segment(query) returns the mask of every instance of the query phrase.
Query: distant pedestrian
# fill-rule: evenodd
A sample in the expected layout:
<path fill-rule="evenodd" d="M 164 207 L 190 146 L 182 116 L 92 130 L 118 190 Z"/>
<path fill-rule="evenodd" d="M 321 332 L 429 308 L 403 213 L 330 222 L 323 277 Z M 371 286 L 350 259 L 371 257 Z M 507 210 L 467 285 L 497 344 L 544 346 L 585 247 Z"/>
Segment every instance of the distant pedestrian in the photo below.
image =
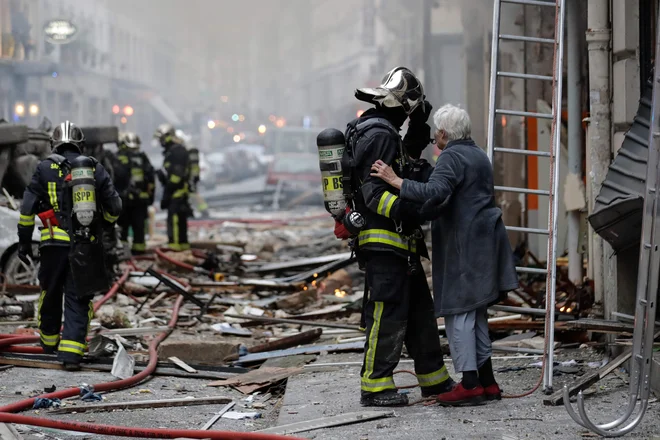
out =
<path fill-rule="evenodd" d="M 501 398 L 501 391 L 494 378 L 491 359 L 492 348 L 488 331 L 487 308 L 500 301 L 502 295 L 518 287 L 518 279 L 513 260 L 513 254 L 501 216 L 502 212 L 495 202 L 492 166 L 486 154 L 471 138 L 471 122 L 466 110 L 447 104 L 434 114 L 436 144 L 442 152 L 428 181 L 424 183 L 398 178 L 391 168 L 381 161 L 375 161 L 372 176 L 377 176 L 399 190 L 401 199 L 424 203 L 421 213 L 424 218 L 432 219 L 433 267 L 433 285 L 436 316 L 444 317 L 455 371 L 463 373 L 462 381 L 452 390 L 436 397 L 440 404 L 450 406 L 472 405 Z"/>

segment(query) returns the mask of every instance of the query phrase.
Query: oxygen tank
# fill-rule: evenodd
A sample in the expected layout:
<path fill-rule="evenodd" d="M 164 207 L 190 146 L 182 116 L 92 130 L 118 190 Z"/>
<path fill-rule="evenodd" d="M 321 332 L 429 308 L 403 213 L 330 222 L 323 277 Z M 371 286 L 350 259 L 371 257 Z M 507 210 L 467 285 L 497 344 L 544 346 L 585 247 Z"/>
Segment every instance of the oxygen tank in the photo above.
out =
<path fill-rule="evenodd" d="M 329 128 L 322 131 L 317 137 L 317 143 L 322 180 L 325 209 L 335 217 L 342 216 L 345 212 L 347 204 L 343 193 L 341 160 L 345 147 L 345 140 L 344 135 L 340 130 Z"/>
<path fill-rule="evenodd" d="M 90 226 L 94 219 L 94 216 L 97 210 L 96 201 L 94 171 L 94 164 L 90 158 L 82 155 L 71 161 L 71 169 L 70 167 L 73 207 L 73 213 L 78 223 L 83 226 Z"/>

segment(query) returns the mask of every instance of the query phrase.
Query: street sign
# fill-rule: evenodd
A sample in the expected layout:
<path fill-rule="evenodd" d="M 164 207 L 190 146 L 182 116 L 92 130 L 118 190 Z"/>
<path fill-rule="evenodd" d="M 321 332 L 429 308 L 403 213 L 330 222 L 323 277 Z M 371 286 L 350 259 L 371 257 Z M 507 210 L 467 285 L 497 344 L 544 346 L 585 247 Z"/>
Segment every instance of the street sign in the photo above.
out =
<path fill-rule="evenodd" d="M 47 22 L 44 26 L 43 30 L 46 41 L 53 44 L 67 44 L 74 40 L 78 33 L 78 29 L 71 21 L 64 19 L 55 19 Z"/>

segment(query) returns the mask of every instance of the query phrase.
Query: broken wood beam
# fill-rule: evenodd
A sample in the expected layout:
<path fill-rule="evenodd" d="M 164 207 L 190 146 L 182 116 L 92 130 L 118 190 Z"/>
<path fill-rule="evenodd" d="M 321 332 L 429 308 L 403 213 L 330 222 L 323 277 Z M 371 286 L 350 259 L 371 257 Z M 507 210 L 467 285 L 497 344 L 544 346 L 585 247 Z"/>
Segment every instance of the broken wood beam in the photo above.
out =
<path fill-rule="evenodd" d="M 118 402 L 62 407 L 49 412 L 49 414 L 62 414 L 90 412 L 96 412 L 120 410 L 147 409 L 169 407 L 177 407 L 216 404 L 224 404 L 232 402 L 231 398 L 223 396 L 213 396 L 215 397 L 192 398 L 165 399 L 123 402 Z"/>
<path fill-rule="evenodd" d="M 321 418 L 268 428 L 256 431 L 257 433 L 286 435 L 314 430 L 318 429 L 364 422 L 381 418 L 394 416 L 394 411 L 373 411 L 364 411 L 340 414 L 340 415 Z"/>
<path fill-rule="evenodd" d="M 296 335 L 286 337 L 273 341 L 248 348 L 248 353 L 259 353 L 290 348 L 313 342 L 319 339 L 323 332 L 322 328 L 316 328 L 311 330 L 300 333 Z M 236 353 L 225 358 L 226 362 L 238 360 L 239 356 Z"/>
<path fill-rule="evenodd" d="M 274 323 L 284 323 L 302 325 L 317 327 L 338 328 L 359 331 L 359 327 L 354 325 L 330 323 L 314 321 L 307 321 L 300 319 L 275 318 L 251 316 L 252 315 L 244 315 L 224 314 L 225 317 L 247 320 L 248 321 L 258 321 Z"/>
<path fill-rule="evenodd" d="M 242 373 L 246 369 L 240 369 L 235 372 L 221 372 L 209 370 L 197 370 L 197 373 L 192 374 L 175 368 L 157 367 L 153 374 L 156 376 L 164 376 L 213 380 L 226 379 Z M 60 362 L 54 361 L 25 359 L 0 356 L 0 365 L 14 366 L 18 367 L 47 369 L 56 370 L 64 370 L 63 366 Z M 92 371 L 109 372 L 113 369 L 111 364 L 88 364 L 84 363 L 80 365 L 82 371 Z M 143 366 L 136 366 L 134 370 L 137 373 L 142 371 L 147 367 Z"/>
<path fill-rule="evenodd" d="M 353 343 L 310 346 L 260 353 L 253 353 L 242 356 L 233 364 L 248 363 L 262 361 L 273 358 L 290 356 L 302 354 L 318 354 L 324 352 L 332 353 L 335 352 L 341 352 L 364 351 L 364 342 L 359 341 Z"/>
<path fill-rule="evenodd" d="M 575 329 L 592 331 L 606 333 L 632 333 L 634 330 L 634 325 L 617 321 L 584 318 L 579 320 L 571 321 L 567 321 L 565 324 L 568 328 Z"/>
<path fill-rule="evenodd" d="M 197 370 L 196 370 L 177 357 L 173 356 L 168 358 L 168 360 L 169 360 L 176 365 L 189 373 L 197 373 Z"/>

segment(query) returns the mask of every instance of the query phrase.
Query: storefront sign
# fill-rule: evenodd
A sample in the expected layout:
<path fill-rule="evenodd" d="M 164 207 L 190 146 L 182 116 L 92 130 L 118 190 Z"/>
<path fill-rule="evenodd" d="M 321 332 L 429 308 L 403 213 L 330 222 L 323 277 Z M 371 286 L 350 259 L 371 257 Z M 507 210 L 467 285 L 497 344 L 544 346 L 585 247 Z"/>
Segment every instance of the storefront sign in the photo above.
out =
<path fill-rule="evenodd" d="M 62 19 L 56 19 L 47 22 L 44 26 L 44 33 L 46 41 L 53 44 L 65 44 L 71 42 L 77 36 L 78 30 L 76 26 L 68 20 Z"/>

